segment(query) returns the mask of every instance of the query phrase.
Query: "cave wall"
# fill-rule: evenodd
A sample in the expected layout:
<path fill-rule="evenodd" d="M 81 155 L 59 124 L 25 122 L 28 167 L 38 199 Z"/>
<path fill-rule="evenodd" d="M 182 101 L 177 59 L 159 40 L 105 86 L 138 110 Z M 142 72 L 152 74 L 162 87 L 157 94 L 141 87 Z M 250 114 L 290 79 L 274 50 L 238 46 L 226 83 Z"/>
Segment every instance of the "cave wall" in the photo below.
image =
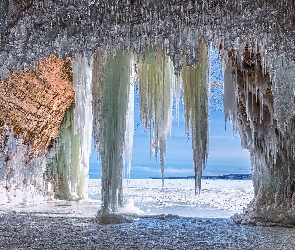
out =
<path fill-rule="evenodd" d="M 237 116 L 234 123 L 241 137 L 243 147 L 249 150 L 251 158 L 253 176 L 254 194 L 255 198 L 246 210 L 243 218 L 243 222 L 252 222 L 256 221 L 267 222 L 275 222 L 291 224 L 295 224 L 295 160 L 294 156 L 295 142 L 295 127 L 294 118 L 289 121 L 279 121 L 285 125 L 285 127 L 280 127 L 274 116 L 274 94 L 273 96 L 274 85 L 270 76 L 267 72 L 264 72 L 261 66 L 261 59 L 259 53 L 255 55 L 249 52 L 247 46 L 244 55 L 244 59 L 241 64 L 236 61 L 235 68 L 237 68 L 237 83 L 238 103 Z"/>
<path fill-rule="evenodd" d="M 131 49 L 140 55 L 144 54 L 145 48 L 151 45 L 163 44 L 174 65 L 176 74 L 180 72 L 183 65 L 183 56 L 186 55 L 186 64 L 194 66 L 198 61 L 198 42 L 202 37 L 206 43 L 213 41 L 220 44 L 224 53 L 234 50 L 238 61 L 234 67 L 238 71 L 237 79 L 238 107 L 235 119 L 235 125 L 241 135 L 243 146 L 250 151 L 252 163 L 255 198 L 248 210 L 249 218 L 258 218 L 268 220 L 288 221 L 295 217 L 293 213 L 294 173 L 293 157 L 294 153 L 294 119 L 286 121 L 288 129 L 284 128 L 285 118 L 295 110 L 293 101 L 289 97 L 293 90 L 285 92 L 286 104 L 279 113 L 285 115 L 273 119 L 277 108 L 274 96 L 280 85 L 275 86 L 266 70 L 275 71 L 275 61 L 278 55 L 285 54 L 291 62 L 295 57 L 294 36 L 295 10 L 294 1 L 234 1 L 180 1 L 176 0 L 122 1 L 43 1 L 5 0 L 0 2 L 0 77 L 5 80 L 0 87 L 1 147 L 1 173 L 0 178 L 2 194 L 7 194 L 7 201 L 13 199 L 12 193 L 26 187 L 28 177 L 17 178 L 16 169 L 22 169 L 26 173 L 25 167 L 32 166 L 32 174 L 38 176 L 39 189 L 45 191 L 42 175 L 44 171 L 43 163 L 42 150 L 49 147 L 58 134 L 58 127 L 68 108 L 75 98 L 71 84 L 70 62 L 52 58 L 40 62 L 36 71 L 27 70 L 21 75 L 9 70 L 16 69 L 20 71 L 25 67 L 35 68 L 39 58 L 47 58 L 53 53 L 63 58 L 72 57 L 79 53 L 89 57 L 101 46 L 107 46 L 113 54 L 118 48 Z M 243 54 L 246 43 L 257 55 L 258 51 L 261 57 Z M 18 168 L 16 162 L 22 162 Z M 32 187 L 38 186 L 33 183 Z"/>
<path fill-rule="evenodd" d="M 50 199 L 53 195 L 50 183 L 46 181 L 46 167 L 50 158 L 48 149 L 53 145 L 58 133 L 60 124 L 70 106 L 74 101 L 74 93 L 72 85 L 72 80 L 71 59 L 63 60 L 54 56 L 51 56 L 44 60 L 40 60 L 36 70 L 32 70 L 24 69 L 21 74 L 10 70 L 7 80 L 0 83 L 0 132 L 1 136 L 0 145 L 0 205 L 9 202 L 16 203 L 20 203 L 46 199 Z"/>

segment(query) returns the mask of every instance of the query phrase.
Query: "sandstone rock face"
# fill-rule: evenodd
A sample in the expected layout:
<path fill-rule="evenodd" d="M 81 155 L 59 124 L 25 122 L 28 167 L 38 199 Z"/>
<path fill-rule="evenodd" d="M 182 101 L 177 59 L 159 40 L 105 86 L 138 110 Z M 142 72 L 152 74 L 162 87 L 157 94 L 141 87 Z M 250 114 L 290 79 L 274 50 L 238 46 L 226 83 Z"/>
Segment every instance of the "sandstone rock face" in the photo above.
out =
<path fill-rule="evenodd" d="M 18 73 L 11 71 L 8 78 L 4 82 L 0 83 L 0 113 L 1 125 L 5 124 L 13 127 L 14 135 L 25 134 L 25 141 L 33 147 L 34 152 L 37 152 L 48 147 L 56 137 L 58 133 L 58 129 L 67 109 L 74 101 L 74 92 L 72 86 L 72 82 L 71 59 L 65 61 L 52 55 L 49 59 L 40 60 L 36 71 L 29 70 L 25 71 L 20 75 Z"/>
<path fill-rule="evenodd" d="M 45 185 L 44 174 L 47 163 L 47 151 L 57 137 L 60 124 L 67 110 L 74 101 L 74 92 L 72 86 L 72 82 L 71 59 L 63 60 L 54 56 L 51 56 L 44 60 L 40 60 L 36 71 L 26 70 L 20 75 L 15 72 L 9 72 L 9 77 L 0 84 L 0 131 L 1 135 L 0 148 L 0 195 L 1 199 L 0 203 L 13 202 L 26 202 L 46 196 L 46 192 L 51 190 Z"/>

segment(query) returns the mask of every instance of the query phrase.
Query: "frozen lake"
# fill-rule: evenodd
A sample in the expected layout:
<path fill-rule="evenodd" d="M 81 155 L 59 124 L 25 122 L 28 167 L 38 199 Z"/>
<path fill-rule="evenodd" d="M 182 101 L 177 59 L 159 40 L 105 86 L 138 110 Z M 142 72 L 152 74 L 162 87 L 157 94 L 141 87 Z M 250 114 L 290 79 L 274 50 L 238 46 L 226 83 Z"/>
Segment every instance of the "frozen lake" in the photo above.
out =
<path fill-rule="evenodd" d="M 221 250 L 253 249 L 262 250 L 282 249 L 289 250 L 295 249 L 295 228 L 279 227 L 270 227 L 243 225 L 236 225 L 229 216 L 242 211 L 244 206 L 253 198 L 252 181 L 212 180 L 203 180 L 201 194 L 194 195 L 194 180 L 166 180 L 163 189 L 160 180 L 131 180 L 129 184 L 124 182 L 125 194 L 127 201 L 123 212 L 138 212 L 142 214 L 133 221 L 128 223 L 101 225 L 92 221 L 100 206 L 100 180 L 89 180 L 89 200 L 81 202 L 54 201 L 40 204 L 32 204 L 13 206 L 8 205 L 0 206 L 0 249 L 125 249 L 154 249 Z"/>
<path fill-rule="evenodd" d="M 164 187 L 162 187 L 162 181 L 158 179 L 131 179 L 130 181 L 124 180 L 124 196 L 128 203 L 133 202 L 136 207 L 143 211 L 145 215 L 160 214 L 170 214 L 188 217 L 224 218 L 228 218 L 236 213 L 242 213 L 244 208 L 253 198 L 253 186 L 251 180 L 202 180 L 202 190 L 200 194 L 195 194 L 194 183 L 194 179 L 166 179 Z M 89 180 L 89 197 L 94 200 L 100 200 L 101 196 L 100 187 L 100 180 Z"/>

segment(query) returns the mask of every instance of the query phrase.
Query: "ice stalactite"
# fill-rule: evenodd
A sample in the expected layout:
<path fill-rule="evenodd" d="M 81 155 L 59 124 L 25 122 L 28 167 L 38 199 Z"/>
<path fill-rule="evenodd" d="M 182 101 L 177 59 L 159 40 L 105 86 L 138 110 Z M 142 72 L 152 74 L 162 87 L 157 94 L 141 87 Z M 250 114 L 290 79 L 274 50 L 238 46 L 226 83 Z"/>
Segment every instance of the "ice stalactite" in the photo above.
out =
<path fill-rule="evenodd" d="M 172 92 L 172 87 L 173 67 L 171 62 L 166 55 L 165 49 L 162 44 L 160 44 L 154 48 L 146 48 L 144 60 L 139 62 L 138 66 L 139 76 L 139 87 L 140 109 L 141 122 L 146 131 L 150 131 L 151 141 L 151 149 L 157 160 L 159 150 L 160 156 L 160 161 L 162 176 L 162 183 L 164 183 L 164 160 L 166 153 L 166 143 L 168 131 L 171 129 L 172 119 L 172 99 L 173 101 Z M 153 138 L 151 137 L 153 132 Z"/>
<path fill-rule="evenodd" d="M 91 151 L 92 129 L 92 122 L 93 118 L 92 111 L 92 94 L 91 90 L 92 86 L 92 58 L 88 60 L 85 56 L 77 55 L 73 61 L 73 86 L 75 93 L 75 109 L 74 130 L 75 134 L 78 134 L 80 144 L 79 151 L 72 154 L 72 157 L 76 157 L 75 160 L 79 159 L 78 163 L 73 161 L 73 168 L 72 183 L 77 183 L 77 193 L 80 199 L 85 199 L 89 196 L 87 195 L 88 183 L 89 161 Z M 79 154 L 79 158 L 74 154 Z"/>
<path fill-rule="evenodd" d="M 208 50 L 204 41 L 200 40 L 199 48 L 198 65 L 195 67 L 183 67 L 181 73 L 183 89 L 183 96 L 185 115 L 186 131 L 187 135 L 191 129 L 191 134 L 193 154 L 195 175 L 195 185 L 196 191 L 200 191 L 201 187 L 201 181 L 202 171 L 206 163 L 208 155 L 208 133 L 209 123 L 208 116 L 209 108 L 208 103 L 209 93 L 208 70 Z"/>
<path fill-rule="evenodd" d="M 75 93 L 75 105 L 68 110 L 60 126 L 58 137 L 55 142 L 49 156 L 51 160 L 47 168 L 47 173 L 48 181 L 53 183 L 56 196 L 61 199 L 72 199 L 76 197 L 79 199 L 87 199 L 89 160 L 91 150 L 92 128 L 92 95 L 91 91 L 92 77 L 92 68 L 91 61 L 85 57 L 78 54 L 73 61 L 72 70 L 73 68 L 73 86 Z"/>
<path fill-rule="evenodd" d="M 181 98 L 182 84 L 182 80 L 180 76 L 172 75 L 172 87 L 173 97 L 175 105 L 175 113 L 178 126 L 179 124 L 180 119 L 179 112 L 181 102 Z"/>
<path fill-rule="evenodd" d="M 122 178 L 124 166 L 124 151 L 126 140 L 126 121 L 128 106 L 131 108 L 132 105 L 129 106 L 130 79 L 131 73 L 130 69 L 131 61 L 131 53 L 126 53 L 119 49 L 114 56 L 102 47 L 95 54 L 93 60 L 93 103 L 94 125 L 94 140 L 95 146 L 99 153 L 102 171 L 102 213 L 105 214 L 116 211 L 118 206 L 122 205 L 123 197 L 122 182 Z"/>
<path fill-rule="evenodd" d="M 126 176 L 128 180 L 130 180 L 130 176 L 132 160 L 133 141 L 134 133 L 134 86 L 135 82 L 133 78 L 135 74 L 133 65 L 130 65 L 131 69 L 131 76 L 130 81 L 131 79 L 130 85 L 129 96 L 127 112 L 126 117 L 126 123 L 125 140 L 125 144 L 124 149 L 126 165 L 125 170 Z"/>
<path fill-rule="evenodd" d="M 237 107 L 238 97 L 236 83 L 237 85 L 237 78 L 235 70 L 232 65 L 231 61 L 227 63 L 226 68 L 224 72 L 224 88 L 223 105 L 224 109 L 225 121 L 226 122 L 229 120 L 235 121 L 235 119 L 237 115 Z M 233 121 L 233 125 L 234 127 L 234 123 Z"/>
<path fill-rule="evenodd" d="M 54 193 L 59 199 L 63 199 L 67 200 L 72 199 L 72 189 L 73 191 L 77 190 L 76 179 L 72 178 L 72 174 L 75 174 L 75 171 L 72 171 L 72 168 L 79 164 L 79 147 L 80 149 L 79 136 L 74 134 L 74 106 L 72 105 L 67 112 L 60 126 L 59 131 L 58 137 L 50 151 L 49 158 L 50 160 L 46 171 L 47 177 L 47 181 L 53 185 Z"/>

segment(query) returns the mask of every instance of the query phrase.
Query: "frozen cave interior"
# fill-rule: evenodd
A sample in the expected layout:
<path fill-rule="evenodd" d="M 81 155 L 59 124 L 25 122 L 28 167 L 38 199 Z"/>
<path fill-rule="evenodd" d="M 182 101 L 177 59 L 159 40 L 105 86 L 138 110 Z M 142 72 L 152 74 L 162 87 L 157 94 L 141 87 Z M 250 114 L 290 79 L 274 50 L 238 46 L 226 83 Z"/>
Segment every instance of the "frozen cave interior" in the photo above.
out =
<path fill-rule="evenodd" d="M 159 160 L 164 175 L 167 136 L 171 128 L 173 100 L 183 100 L 186 130 L 192 141 L 196 192 L 201 189 L 201 177 L 208 155 L 208 120 L 210 89 L 210 44 L 215 44 L 223 64 L 224 76 L 224 111 L 226 120 L 231 119 L 235 129 L 240 135 L 243 147 L 250 150 L 255 198 L 245 212 L 245 220 L 250 219 L 295 224 L 295 122 L 294 118 L 295 64 L 295 7 L 293 1 L 248 1 L 244 0 L 182 1 L 175 0 L 165 1 L 106 1 L 100 0 L 26 1 L 6 0 L 0 2 L 0 85 L 0 132 L 0 191 L 1 203 L 16 202 L 27 202 L 58 197 L 62 199 L 87 199 L 87 184 L 92 135 L 102 169 L 102 213 L 113 213 L 123 203 L 122 173 L 125 167 L 129 173 L 131 168 L 134 124 L 134 82 L 138 83 L 140 114 L 142 126 L 149 133 L 152 151 Z"/>

